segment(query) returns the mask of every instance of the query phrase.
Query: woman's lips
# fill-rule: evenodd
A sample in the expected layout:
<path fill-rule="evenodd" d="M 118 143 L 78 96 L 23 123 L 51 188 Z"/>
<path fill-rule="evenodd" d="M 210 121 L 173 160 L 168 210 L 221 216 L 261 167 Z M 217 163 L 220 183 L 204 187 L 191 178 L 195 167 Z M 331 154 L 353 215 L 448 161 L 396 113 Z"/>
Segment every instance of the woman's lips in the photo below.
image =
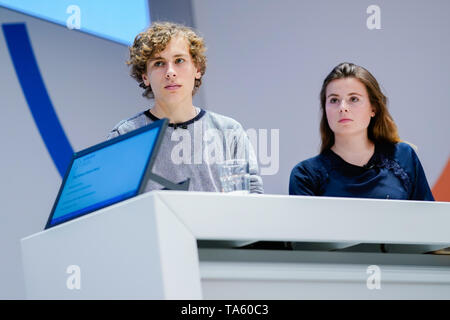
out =
<path fill-rule="evenodd" d="M 339 123 L 345 123 L 353 121 L 353 120 L 345 118 L 340 120 L 339 119 Z"/>

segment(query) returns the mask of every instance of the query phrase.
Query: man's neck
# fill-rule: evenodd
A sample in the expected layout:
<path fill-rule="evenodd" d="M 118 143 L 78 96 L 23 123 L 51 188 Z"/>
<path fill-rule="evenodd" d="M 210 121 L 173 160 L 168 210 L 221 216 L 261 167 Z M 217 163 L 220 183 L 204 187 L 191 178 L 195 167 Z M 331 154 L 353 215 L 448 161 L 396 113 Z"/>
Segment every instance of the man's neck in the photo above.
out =
<path fill-rule="evenodd" d="M 197 114 L 196 110 L 191 101 L 190 103 L 181 104 L 173 105 L 163 104 L 156 102 L 153 108 L 151 108 L 151 113 L 158 118 L 168 118 L 170 123 L 182 123 L 190 120 L 194 118 Z"/>
<path fill-rule="evenodd" d="M 335 143 L 332 147 L 331 150 L 337 154 L 347 162 L 356 165 L 361 166 L 365 165 L 369 161 L 372 156 L 374 152 L 375 147 L 373 142 L 368 139 L 367 134 L 362 136 L 335 136 Z"/>

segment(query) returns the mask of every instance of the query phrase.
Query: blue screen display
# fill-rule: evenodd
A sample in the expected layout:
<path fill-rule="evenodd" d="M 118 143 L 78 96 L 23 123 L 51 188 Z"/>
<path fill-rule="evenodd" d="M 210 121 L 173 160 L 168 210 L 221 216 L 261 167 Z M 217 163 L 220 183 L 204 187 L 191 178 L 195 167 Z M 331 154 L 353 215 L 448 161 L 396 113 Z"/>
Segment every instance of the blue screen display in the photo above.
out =
<path fill-rule="evenodd" d="M 141 180 L 144 175 L 150 157 L 155 145 L 160 127 L 152 129 L 87 154 L 75 159 L 70 169 L 53 214 L 50 225 L 58 224 L 84 214 L 131 197 L 137 194 Z"/>
<path fill-rule="evenodd" d="M 146 28 L 150 23 L 150 17 L 148 5 L 148 0 L 135 0 L 131 1 L 117 0 L 0 0 L 0 5 L 18 11 L 49 21 L 65 26 L 68 26 L 75 22 L 75 29 L 92 34 L 97 36 L 115 41 L 127 45 L 132 44 L 135 36 Z"/>

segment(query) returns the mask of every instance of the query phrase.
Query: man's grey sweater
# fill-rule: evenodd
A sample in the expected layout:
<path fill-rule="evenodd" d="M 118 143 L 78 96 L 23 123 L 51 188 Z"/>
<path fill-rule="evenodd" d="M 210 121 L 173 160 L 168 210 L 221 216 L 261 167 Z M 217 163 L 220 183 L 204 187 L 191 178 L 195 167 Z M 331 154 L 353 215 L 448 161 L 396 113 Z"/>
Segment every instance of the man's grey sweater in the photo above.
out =
<path fill-rule="evenodd" d="M 191 178 L 189 190 L 194 191 L 205 191 L 220 192 L 222 188 L 219 177 L 218 166 L 223 160 L 234 159 L 245 159 L 249 161 L 250 193 L 263 193 L 263 183 L 261 178 L 258 174 L 258 165 L 255 154 L 247 135 L 240 124 L 231 118 L 220 115 L 216 113 L 196 108 L 198 115 L 191 120 L 177 125 L 170 124 L 166 130 L 157 156 L 153 165 L 152 172 L 174 183 L 178 183 L 187 179 Z M 159 120 L 146 110 L 128 119 L 119 122 L 108 135 L 108 140 Z M 149 181 L 145 191 L 162 189 L 164 187 L 153 181 Z"/>

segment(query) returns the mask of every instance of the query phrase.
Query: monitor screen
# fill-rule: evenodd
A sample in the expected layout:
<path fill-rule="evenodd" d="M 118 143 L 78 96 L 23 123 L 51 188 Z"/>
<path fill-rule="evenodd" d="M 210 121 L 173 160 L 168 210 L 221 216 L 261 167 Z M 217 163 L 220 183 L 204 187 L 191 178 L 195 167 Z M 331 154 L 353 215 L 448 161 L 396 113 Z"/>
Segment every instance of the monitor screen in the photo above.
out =
<path fill-rule="evenodd" d="M 155 148 L 161 126 L 156 126 L 150 130 L 146 130 L 139 134 L 135 134 L 130 137 L 109 143 L 100 147 L 91 147 L 87 151 L 76 154 L 69 168 L 56 201 L 46 228 L 66 221 L 137 195 L 143 179 L 146 173 L 147 166 Z"/>
<path fill-rule="evenodd" d="M 0 6 L 14 10 L 42 19 L 59 24 L 70 30 L 74 29 L 127 45 L 131 45 L 136 35 L 140 32 L 144 31 L 150 24 L 150 13 L 148 0 L 119 1 L 103 0 L 34 0 L 0 0 Z"/>

